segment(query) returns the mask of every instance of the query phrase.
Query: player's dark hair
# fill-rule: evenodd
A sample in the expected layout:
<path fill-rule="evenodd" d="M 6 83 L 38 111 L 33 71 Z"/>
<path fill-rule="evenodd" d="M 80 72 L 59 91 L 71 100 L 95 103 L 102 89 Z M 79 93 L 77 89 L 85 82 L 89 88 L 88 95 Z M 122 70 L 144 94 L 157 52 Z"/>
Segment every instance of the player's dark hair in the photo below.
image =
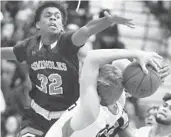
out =
<path fill-rule="evenodd" d="M 115 91 L 114 90 L 116 86 L 120 86 L 122 83 L 123 79 L 122 72 L 118 69 L 112 65 L 110 64 L 106 64 L 108 65 L 105 65 L 99 69 L 99 75 L 97 83 L 97 90 L 99 97 L 100 95 L 101 100 L 100 104 L 104 106 L 110 105 L 107 103 L 109 98 L 112 94 L 114 94 Z M 117 99 L 117 95 L 121 95 L 121 93 L 116 93 L 116 97 Z M 119 99 L 118 97 L 117 101 Z"/>
<path fill-rule="evenodd" d="M 166 101 L 171 100 L 171 93 L 166 93 L 163 98 L 163 101 Z"/>
<path fill-rule="evenodd" d="M 41 2 L 39 6 L 38 7 L 35 12 L 35 16 L 34 21 L 35 23 L 39 21 L 43 10 L 46 8 L 51 7 L 56 7 L 61 12 L 62 16 L 62 21 L 63 25 L 65 25 L 67 21 L 67 11 L 65 7 L 61 2 L 51 1 L 47 1 L 45 2 Z"/>

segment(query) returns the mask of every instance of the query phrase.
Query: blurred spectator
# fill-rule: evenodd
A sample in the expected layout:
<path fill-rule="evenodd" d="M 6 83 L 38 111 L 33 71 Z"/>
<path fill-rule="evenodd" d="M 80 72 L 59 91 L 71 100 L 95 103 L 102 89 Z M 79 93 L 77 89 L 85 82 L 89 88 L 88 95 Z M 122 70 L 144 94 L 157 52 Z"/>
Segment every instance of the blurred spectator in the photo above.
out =
<path fill-rule="evenodd" d="M 11 17 L 14 18 L 15 18 L 15 16 L 19 10 L 20 8 L 20 4 L 21 6 L 22 1 L 7 1 L 5 5 L 6 10 L 9 12 Z"/>
<path fill-rule="evenodd" d="M 6 104 L 4 96 L 1 89 L 0 90 L 0 105 L 1 103 L 0 112 L 1 114 L 5 112 L 6 108 Z"/>
<path fill-rule="evenodd" d="M 119 40 L 119 33 L 118 26 L 114 24 L 112 25 L 108 28 L 101 32 L 96 35 L 96 38 L 94 46 L 95 49 L 110 49 L 115 48 L 119 49 L 117 48 L 121 49 L 125 48 L 124 44 Z M 99 14 L 99 18 L 100 18 L 104 17 L 104 11 L 106 11 L 110 13 L 110 10 L 106 9 L 102 10 L 101 10 Z"/>
<path fill-rule="evenodd" d="M 20 125 L 21 121 L 21 116 L 13 109 L 12 111 L 12 109 L 9 111 L 7 111 L 1 115 L 1 136 L 4 137 L 14 137 L 18 136 L 16 135 L 18 130 L 19 130 Z"/>
<path fill-rule="evenodd" d="M 14 35 L 15 27 L 13 23 L 7 23 L 3 25 L 1 32 L 1 40 L 2 38 L 1 45 L 2 47 L 11 46 L 12 46 L 16 43 L 12 40 L 13 33 Z"/>
<path fill-rule="evenodd" d="M 12 115 L 8 117 L 5 123 L 6 134 L 5 137 L 16 137 L 19 126 L 19 122 L 20 122 L 17 118 L 17 116 L 13 115 Z"/>
<path fill-rule="evenodd" d="M 169 5 L 170 4 L 166 2 L 167 6 L 166 4 L 165 6 L 163 1 L 145 1 L 146 6 L 150 9 L 151 13 L 154 14 L 161 24 L 163 26 L 168 29 L 169 29 L 170 33 L 171 36 L 171 17 L 170 19 L 171 15 L 171 4 Z"/>
<path fill-rule="evenodd" d="M 14 45 L 19 41 L 31 35 L 36 33 L 36 29 L 32 27 L 33 14 L 34 14 L 32 9 L 34 8 L 34 4 L 33 2 L 29 2 L 29 6 L 23 1 L 3 1 L 2 3 L 2 7 L 1 14 L 2 12 L 1 18 L 2 16 L 1 23 L 1 44 L 2 47 L 6 46 L 10 47 Z"/>
<path fill-rule="evenodd" d="M 24 109 L 23 108 L 28 106 L 27 104 L 28 99 L 26 94 L 30 93 L 29 92 L 29 86 L 27 76 L 27 66 L 23 65 L 24 64 L 20 65 L 18 64 L 20 63 L 16 62 L 2 60 L 1 67 L 1 87 L 2 93 L 6 103 L 5 106 L 6 104 L 5 112 L 4 110 L 1 114 L 2 136 L 5 137 L 15 137 L 16 135 L 16 131 L 18 128 L 20 124 L 21 118 L 23 114 Z"/>
<path fill-rule="evenodd" d="M 89 19 L 89 15 L 90 17 L 89 12 L 89 1 L 81 1 L 80 6 L 78 12 L 76 12 L 76 8 L 77 8 L 78 1 L 66 1 L 68 9 L 68 24 L 72 23 L 76 24 L 80 27 L 84 26 L 88 21 Z"/>
<path fill-rule="evenodd" d="M 145 117 L 145 126 L 152 126 L 156 124 L 156 119 L 155 119 L 158 109 L 158 107 L 156 106 L 152 106 L 154 107 L 150 107 L 147 111 Z"/>

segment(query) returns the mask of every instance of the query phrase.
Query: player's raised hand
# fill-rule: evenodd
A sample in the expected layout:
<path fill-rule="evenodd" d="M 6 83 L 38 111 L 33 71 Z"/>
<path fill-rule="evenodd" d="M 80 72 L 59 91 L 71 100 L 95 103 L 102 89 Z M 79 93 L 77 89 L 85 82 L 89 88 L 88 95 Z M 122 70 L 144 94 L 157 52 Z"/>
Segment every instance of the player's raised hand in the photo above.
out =
<path fill-rule="evenodd" d="M 161 61 L 163 58 L 161 56 L 154 52 L 137 51 L 138 58 L 137 59 L 138 63 L 141 65 L 142 69 L 146 75 L 148 72 L 148 71 L 146 67 L 147 64 L 150 64 L 158 73 L 161 67 L 162 67 L 161 62 Z"/>
<path fill-rule="evenodd" d="M 113 23 L 125 25 L 131 28 L 135 28 L 134 24 L 130 21 L 132 21 L 132 19 L 126 19 L 126 18 L 115 15 L 110 15 L 106 10 L 104 13 L 106 19 L 111 23 Z"/>

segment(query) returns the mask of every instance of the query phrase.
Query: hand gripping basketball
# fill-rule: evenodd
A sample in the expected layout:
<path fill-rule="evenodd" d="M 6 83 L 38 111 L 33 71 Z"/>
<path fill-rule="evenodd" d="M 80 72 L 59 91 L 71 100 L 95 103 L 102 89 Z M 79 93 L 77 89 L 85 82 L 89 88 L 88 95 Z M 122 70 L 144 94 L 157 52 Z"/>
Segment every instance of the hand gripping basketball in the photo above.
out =
<path fill-rule="evenodd" d="M 125 91 L 132 95 L 134 97 L 138 98 L 142 98 L 147 97 L 155 93 L 160 85 L 161 84 L 161 80 L 158 72 L 150 65 L 146 65 L 148 72 L 148 74 L 145 74 L 142 69 L 140 65 L 137 63 L 133 63 L 126 67 L 126 68 L 123 74 L 123 84 L 125 88 Z"/>

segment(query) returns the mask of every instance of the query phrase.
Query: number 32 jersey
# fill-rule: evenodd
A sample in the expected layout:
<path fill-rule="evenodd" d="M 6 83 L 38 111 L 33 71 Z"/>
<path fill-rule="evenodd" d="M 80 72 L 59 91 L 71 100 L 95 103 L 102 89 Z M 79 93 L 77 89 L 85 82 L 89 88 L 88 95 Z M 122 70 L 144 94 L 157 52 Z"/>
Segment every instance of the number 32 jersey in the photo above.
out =
<path fill-rule="evenodd" d="M 41 36 L 39 35 L 34 36 L 23 41 L 14 46 L 14 52 L 16 56 L 17 60 L 21 62 L 26 61 L 29 66 L 29 73 L 30 79 L 32 83 L 32 90 L 30 93 L 30 97 L 39 105 L 47 110 L 51 111 L 55 111 L 66 110 L 70 106 L 78 99 L 79 95 L 78 72 L 78 62 L 77 53 L 79 48 L 72 43 L 71 39 L 73 32 L 66 33 L 62 33 L 59 38 L 55 47 L 51 49 L 52 48 L 45 48 L 43 47 L 39 49 L 40 40 Z"/>

